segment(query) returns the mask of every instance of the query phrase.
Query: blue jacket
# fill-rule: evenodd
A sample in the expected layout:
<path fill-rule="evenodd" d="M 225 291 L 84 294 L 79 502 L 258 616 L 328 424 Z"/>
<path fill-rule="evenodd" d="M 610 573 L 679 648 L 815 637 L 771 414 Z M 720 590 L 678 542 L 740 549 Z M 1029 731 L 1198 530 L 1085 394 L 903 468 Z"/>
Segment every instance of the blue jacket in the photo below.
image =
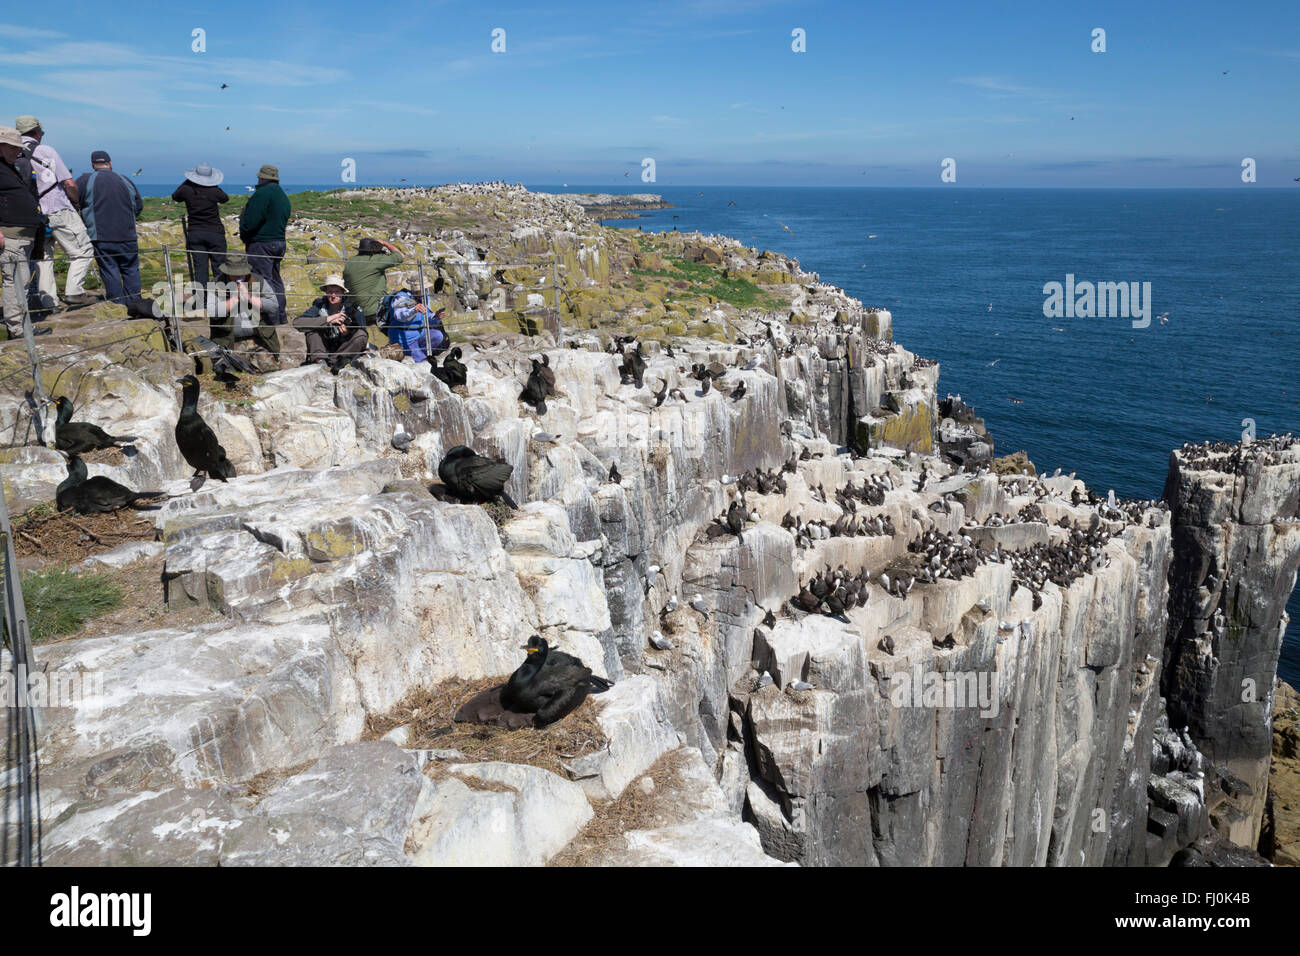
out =
<path fill-rule="evenodd" d="M 429 354 L 445 347 L 447 343 L 447 336 L 439 321 L 434 316 L 435 307 L 426 301 L 428 330 L 428 340 L 425 340 L 425 316 L 415 311 L 416 302 L 410 290 L 404 289 L 393 295 L 387 330 L 390 342 L 401 345 L 405 353 L 418 363 L 424 361 Z"/>
<path fill-rule="evenodd" d="M 92 242 L 134 242 L 137 238 L 135 221 L 143 210 L 143 200 L 131 179 L 113 170 L 104 169 L 82 174 L 77 180 L 82 219 Z"/>

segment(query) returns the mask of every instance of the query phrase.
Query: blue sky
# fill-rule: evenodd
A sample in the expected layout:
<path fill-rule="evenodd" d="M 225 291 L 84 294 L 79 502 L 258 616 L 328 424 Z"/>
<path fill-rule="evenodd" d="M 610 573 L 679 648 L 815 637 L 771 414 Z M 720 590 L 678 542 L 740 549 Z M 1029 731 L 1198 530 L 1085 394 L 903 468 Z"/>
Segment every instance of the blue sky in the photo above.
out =
<path fill-rule="evenodd" d="M 640 185 L 643 158 L 654 158 L 657 184 L 937 186 L 944 157 L 956 159 L 957 186 L 1239 186 L 1243 157 L 1256 160 L 1258 187 L 1291 186 L 1300 169 L 1300 9 L 1296 1 L 1226 5 L 1218 2 L 1065 4 L 1051 3 L 752 3 L 712 0 L 681 2 L 510 4 L 444 2 L 150 4 L 9 4 L 0 27 L 0 121 L 35 112 L 70 166 L 85 170 L 90 149 L 107 148 L 121 170 L 143 169 L 140 182 L 169 183 L 202 158 L 222 167 L 232 183 L 250 182 L 261 162 L 276 163 L 286 183 L 339 182 L 343 159 L 355 159 L 358 183 L 475 180 Z M 1092 30 L 1106 30 L 1106 53 L 1092 53 Z M 505 30 L 505 53 L 491 52 L 493 29 Z M 206 31 L 206 53 L 192 51 L 194 29 Z M 791 51 L 796 27 L 806 32 L 806 52 Z"/>

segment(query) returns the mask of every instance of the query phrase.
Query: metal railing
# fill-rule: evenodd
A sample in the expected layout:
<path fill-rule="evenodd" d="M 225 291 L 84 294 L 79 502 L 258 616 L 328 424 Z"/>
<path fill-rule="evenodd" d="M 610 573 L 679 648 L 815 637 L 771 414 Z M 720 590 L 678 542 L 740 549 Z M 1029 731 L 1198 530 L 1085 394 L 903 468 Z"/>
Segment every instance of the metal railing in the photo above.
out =
<path fill-rule="evenodd" d="M 0 673 L 0 684 L 5 684 L 6 743 L 4 765 L 0 769 L 0 789 L 4 790 L 3 817 L 0 821 L 0 865 L 32 866 L 42 864 L 42 827 L 40 811 L 39 756 L 40 714 L 28 696 L 29 678 L 35 665 L 7 505 L 0 493 L 0 535 L 3 539 L 3 609 L 4 645 L 9 651 L 9 671 L 7 677 Z"/>

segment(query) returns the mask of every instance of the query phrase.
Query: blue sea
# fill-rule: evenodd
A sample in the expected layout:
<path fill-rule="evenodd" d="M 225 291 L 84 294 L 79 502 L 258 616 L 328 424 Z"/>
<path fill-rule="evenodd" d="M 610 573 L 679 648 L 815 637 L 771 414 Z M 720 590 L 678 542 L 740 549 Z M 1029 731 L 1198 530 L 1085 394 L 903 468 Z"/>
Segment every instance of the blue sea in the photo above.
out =
<path fill-rule="evenodd" d="M 1032 190 L 888 188 L 677 187 L 638 183 L 632 186 L 532 185 L 533 190 L 556 192 L 655 192 L 675 207 L 607 224 L 624 228 L 719 233 L 787 254 L 865 303 L 890 309 L 898 342 L 941 363 L 940 393 L 959 393 L 984 418 L 1001 454 L 1024 448 L 1040 470 L 1073 470 L 1096 490 L 1133 498 L 1160 497 L 1171 449 L 1186 441 L 1239 440 L 1250 419 L 1257 435 L 1300 430 L 1300 189 L 1150 190 Z M 1150 325 L 1137 329 L 1130 318 L 1045 318 L 1045 283 L 1067 281 L 1151 283 Z M 1291 620 L 1280 669 L 1283 678 L 1300 687 L 1300 598 L 1298 591 L 1289 604 Z M 167 195 L 175 187 L 141 188 L 146 195 Z"/>

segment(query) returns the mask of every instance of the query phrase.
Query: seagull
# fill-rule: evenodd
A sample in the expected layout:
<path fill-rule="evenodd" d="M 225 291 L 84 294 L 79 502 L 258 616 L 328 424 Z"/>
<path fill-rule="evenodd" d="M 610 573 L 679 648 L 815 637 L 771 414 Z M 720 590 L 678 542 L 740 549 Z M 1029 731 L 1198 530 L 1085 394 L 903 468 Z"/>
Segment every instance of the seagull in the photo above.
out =
<path fill-rule="evenodd" d="M 990 367 L 994 366 L 1000 362 L 1000 358 L 988 363 L 987 363 L 989 368 Z"/>
<path fill-rule="evenodd" d="M 560 436 L 548 433 L 543 431 L 539 431 L 532 436 L 532 440 L 539 443 L 553 443 L 557 441 Z"/>
<path fill-rule="evenodd" d="M 760 690 L 772 684 L 773 680 L 772 676 L 765 670 L 758 679 L 755 689 Z"/>
<path fill-rule="evenodd" d="M 143 169 L 141 168 L 132 173 L 133 177 L 137 177 L 142 173 Z"/>
<path fill-rule="evenodd" d="M 251 186 L 245 186 L 245 189 L 250 192 L 250 193 L 255 191 L 255 187 Z"/>
<path fill-rule="evenodd" d="M 708 607 L 704 602 L 701 595 L 696 594 L 690 603 L 691 607 L 706 617 L 708 616 Z"/>
<path fill-rule="evenodd" d="M 413 440 L 412 436 L 404 432 L 399 424 L 392 437 L 391 442 L 392 447 L 403 453 L 407 453 Z"/>
<path fill-rule="evenodd" d="M 220 87 L 220 89 L 226 89 L 228 88 L 228 84 L 224 83 L 222 83 Z"/>
<path fill-rule="evenodd" d="M 724 486 L 733 484 L 737 482 L 738 478 L 724 473 L 721 479 L 721 482 Z"/>
<path fill-rule="evenodd" d="M 647 575 L 652 576 L 657 575 L 662 568 L 658 565 L 650 565 L 647 569 Z"/>
<path fill-rule="evenodd" d="M 665 613 L 672 613 L 678 608 L 679 604 L 677 597 L 673 595 L 665 605 L 663 609 Z"/>
<path fill-rule="evenodd" d="M 659 630 L 654 630 L 650 636 L 650 643 L 655 649 L 662 650 L 670 650 L 676 646 L 662 634 Z"/>
<path fill-rule="evenodd" d="M 795 680 L 789 683 L 789 688 L 795 691 L 806 691 L 814 689 L 814 685 L 801 680 Z"/>

